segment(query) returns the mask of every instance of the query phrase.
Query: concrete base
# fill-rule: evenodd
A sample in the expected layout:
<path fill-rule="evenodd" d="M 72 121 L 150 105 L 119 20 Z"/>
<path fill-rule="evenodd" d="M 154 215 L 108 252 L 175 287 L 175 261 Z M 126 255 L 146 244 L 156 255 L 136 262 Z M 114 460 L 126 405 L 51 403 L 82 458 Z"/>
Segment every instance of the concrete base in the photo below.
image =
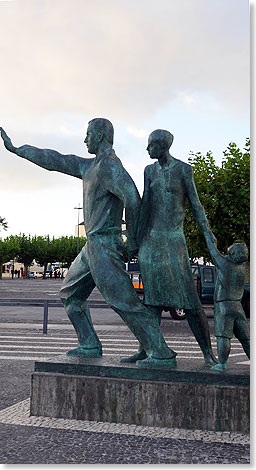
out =
<path fill-rule="evenodd" d="M 249 433 L 249 374 L 229 373 L 221 373 L 209 370 L 201 365 L 200 370 L 195 371 L 178 369 L 171 371 L 166 371 L 155 369 L 150 371 L 138 369 L 136 365 L 120 364 L 117 357 L 93 359 L 70 358 L 63 356 L 44 362 L 35 363 L 35 371 L 32 376 L 31 415 L 82 420 L 125 423 L 138 425 L 210 430 Z M 152 374 L 150 379 L 147 374 Z"/>

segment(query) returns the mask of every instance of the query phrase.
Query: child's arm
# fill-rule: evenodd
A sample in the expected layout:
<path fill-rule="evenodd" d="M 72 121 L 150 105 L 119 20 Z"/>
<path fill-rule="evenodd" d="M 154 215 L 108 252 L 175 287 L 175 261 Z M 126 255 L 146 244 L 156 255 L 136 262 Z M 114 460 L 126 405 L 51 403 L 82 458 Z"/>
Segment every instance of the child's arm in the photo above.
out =
<path fill-rule="evenodd" d="M 225 261 L 225 256 L 223 255 L 218 251 L 216 243 L 212 241 L 212 237 L 206 235 L 206 240 L 207 246 L 208 248 L 214 264 L 219 268 L 221 268 L 223 265 Z"/>

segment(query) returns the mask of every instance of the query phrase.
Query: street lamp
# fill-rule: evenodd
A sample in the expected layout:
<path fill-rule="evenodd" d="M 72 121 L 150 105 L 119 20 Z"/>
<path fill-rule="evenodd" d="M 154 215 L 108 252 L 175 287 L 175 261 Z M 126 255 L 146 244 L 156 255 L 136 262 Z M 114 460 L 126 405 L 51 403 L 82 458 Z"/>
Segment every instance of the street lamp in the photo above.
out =
<path fill-rule="evenodd" d="M 80 203 L 79 202 L 78 207 L 73 208 L 77 210 L 78 210 L 78 229 L 77 244 L 77 254 L 78 254 L 80 250 L 79 249 L 79 210 L 83 209 L 83 207 L 80 207 Z"/>

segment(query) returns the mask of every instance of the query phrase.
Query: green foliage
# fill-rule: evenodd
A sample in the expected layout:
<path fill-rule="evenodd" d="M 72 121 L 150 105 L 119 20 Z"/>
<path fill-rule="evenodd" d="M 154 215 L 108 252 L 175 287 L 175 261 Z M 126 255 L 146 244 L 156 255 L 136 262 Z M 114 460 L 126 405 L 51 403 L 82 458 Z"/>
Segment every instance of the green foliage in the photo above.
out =
<path fill-rule="evenodd" d="M 227 249 L 233 242 L 244 241 L 249 248 L 250 240 L 250 220 L 249 216 L 250 206 L 250 140 L 246 139 L 245 149 L 242 152 L 235 143 L 230 143 L 224 153 L 221 167 L 217 166 L 210 151 L 204 156 L 199 152 L 190 154 L 189 162 L 193 166 L 195 182 L 200 200 L 204 208 L 212 230 L 216 237 L 218 244 L 218 249 L 225 254 Z M 191 213 L 187 206 L 186 211 L 185 232 L 190 256 L 194 258 L 203 256 L 206 260 L 210 260 L 210 256 L 205 243 L 204 238 Z"/>
<path fill-rule="evenodd" d="M 35 254 L 34 259 L 35 259 L 37 263 L 44 265 L 44 277 L 46 272 L 48 263 L 51 263 L 57 260 L 56 255 L 57 257 L 56 249 L 54 249 L 54 237 L 51 241 L 49 235 L 44 237 L 42 236 L 35 237 Z"/>
<path fill-rule="evenodd" d="M 63 236 L 63 237 L 56 239 L 55 238 L 54 244 L 57 255 L 57 259 L 62 263 L 64 264 L 64 263 L 68 265 L 68 267 L 69 267 L 77 255 L 77 237 L 68 237 Z M 84 236 L 79 239 L 79 250 L 81 250 L 84 245 L 85 245 L 87 240 Z"/>
<path fill-rule="evenodd" d="M 19 244 L 16 236 L 10 236 L 3 240 L 0 237 L 0 279 L 2 276 L 2 265 L 6 262 L 10 261 L 10 260 L 15 258 L 19 252 Z"/>
<path fill-rule="evenodd" d="M 36 237 L 31 237 L 30 235 L 26 236 L 25 234 L 20 234 L 17 238 L 19 246 L 19 250 L 17 255 L 16 257 L 17 261 L 24 264 L 26 278 L 28 274 L 28 268 L 32 263 L 35 257 L 36 251 Z"/>
<path fill-rule="evenodd" d="M 28 269 L 34 259 L 40 264 L 43 264 L 46 272 L 48 263 L 61 262 L 59 263 L 70 265 L 77 255 L 77 237 L 69 236 L 71 237 L 64 236 L 57 239 L 53 237 L 52 240 L 49 236 L 27 236 L 24 234 L 7 237 L 4 241 L 0 237 L 0 279 L 2 276 L 2 264 L 15 258 L 19 262 L 24 264 L 26 276 L 28 275 Z M 86 244 L 86 237 L 80 237 L 79 250 Z"/>

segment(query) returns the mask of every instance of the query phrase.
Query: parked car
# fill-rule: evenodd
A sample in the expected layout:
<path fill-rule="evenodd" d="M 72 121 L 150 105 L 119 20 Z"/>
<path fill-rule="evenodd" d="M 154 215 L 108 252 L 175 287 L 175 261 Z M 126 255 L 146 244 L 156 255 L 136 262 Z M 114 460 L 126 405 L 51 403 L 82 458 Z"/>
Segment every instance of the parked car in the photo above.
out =
<path fill-rule="evenodd" d="M 200 300 L 203 305 L 212 305 L 216 280 L 216 267 L 213 265 L 207 265 L 191 264 L 191 268 L 193 275 L 194 280 Z M 133 272 L 133 269 L 129 269 L 129 263 L 128 266 L 128 271 L 134 287 L 139 295 L 143 295 L 143 285 L 141 277 L 139 270 Z M 241 302 L 248 319 L 250 316 L 250 286 L 248 282 L 244 286 L 244 292 L 243 297 Z M 166 307 L 165 311 L 169 311 L 171 315 L 174 319 L 181 320 L 187 318 L 184 309 L 180 308 L 173 308 L 167 309 Z M 136 268 L 139 269 L 138 262 Z"/>
<path fill-rule="evenodd" d="M 42 278 L 43 276 L 44 275 L 40 272 L 36 272 L 32 271 L 28 273 L 28 278 Z"/>

